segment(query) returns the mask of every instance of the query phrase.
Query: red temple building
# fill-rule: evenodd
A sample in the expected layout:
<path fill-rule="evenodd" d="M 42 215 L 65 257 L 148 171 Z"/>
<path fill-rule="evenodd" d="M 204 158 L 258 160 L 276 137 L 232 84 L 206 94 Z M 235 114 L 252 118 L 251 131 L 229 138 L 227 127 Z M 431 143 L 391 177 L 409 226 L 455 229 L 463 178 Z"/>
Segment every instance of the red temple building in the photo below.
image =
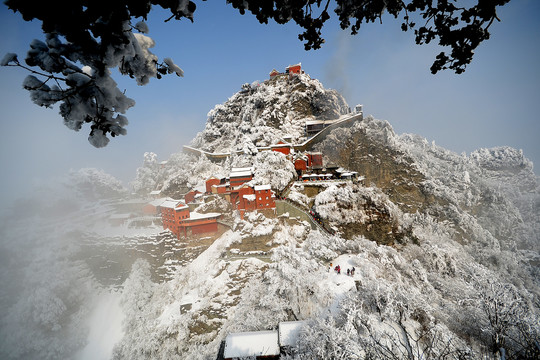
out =
<path fill-rule="evenodd" d="M 293 74 L 301 74 L 302 72 L 301 67 L 301 63 L 300 63 L 293 65 L 289 65 L 286 69 L 286 73 L 290 75 Z"/>
<path fill-rule="evenodd" d="M 211 232 L 215 232 L 218 230 L 217 223 L 217 219 L 222 215 L 218 213 L 199 214 L 194 212 L 190 213 L 188 206 L 178 200 L 168 199 L 160 205 L 163 228 L 168 229 L 178 237 L 181 235 L 188 236 L 194 234 L 198 234 Z"/>
<path fill-rule="evenodd" d="M 221 213 L 209 213 L 203 214 L 192 212 L 189 218 L 182 221 L 179 225 L 179 233 L 175 235 L 179 236 L 181 234 L 188 236 L 198 234 L 206 233 L 217 232 L 218 228 L 217 223 L 217 219 L 221 217 Z"/>
<path fill-rule="evenodd" d="M 208 179 L 207 179 L 205 183 L 206 187 L 206 193 L 208 194 L 212 193 L 212 186 L 214 185 L 218 186 L 216 185 L 224 184 L 225 182 L 225 178 L 222 178 L 213 176 Z"/>
<path fill-rule="evenodd" d="M 270 209 L 276 207 L 275 201 L 275 197 L 271 189 L 270 185 L 259 185 L 254 187 L 254 190 L 256 198 L 256 205 L 257 209 Z"/>
<path fill-rule="evenodd" d="M 275 201 L 275 196 L 269 185 L 260 185 L 252 187 L 246 184 L 236 189 L 231 194 L 231 201 L 234 208 L 239 210 L 241 218 L 243 219 L 245 212 L 268 209 L 275 209 L 276 206 Z"/>
<path fill-rule="evenodd" d="M 179 223 L 185 219 L 189 218 L 189 207 L 182 202 L 178 201 L 179 200 L 168 199 L 160 205 L 163 228 L 168 229 L 178 236 L 180 231 Z"/>
<path fill-rule="evenodd" d="M 249 167 L 250 168 L 233 168 L 231 171 L 229 178 L 230 189 L 232 189 L 252 180 L 253 176 L 253 168 Z"/>
<path fill-rule="evenodd" d="M 271 79 L 278 75 L 280 75 L 280 72 L 275 69 L 273 69 L 270 73 L 270 75 L 269 73 L 270 79 Z"/>
<path fill-rule="evenodd" d="M 255 210 L 256 208 L 255 196 L 253 187 L 248 185 L 244 185 L 234 190 L 234 197 L 232 192 L 231 195 L 231 203 L 233 204 L 233 208 L 244 210 L 251 211 Z"/>
<path fill-rule="evenodd" d="M 143 206 L 143 213 L 147 215 L 159 215 L 160 213 L 160 205 L 166 201 L 168 199 L 164 198 L 160 198 L 152 201 Z"/>
<path fill-rule="evenodd" d="M 289 155 L 291 152 L 292 146 L 291 144 L 284 141 L 280 141 L 276 144 L 271 146 L 271 150 L 274 151 L 280 152 L 286 155 Z"/>

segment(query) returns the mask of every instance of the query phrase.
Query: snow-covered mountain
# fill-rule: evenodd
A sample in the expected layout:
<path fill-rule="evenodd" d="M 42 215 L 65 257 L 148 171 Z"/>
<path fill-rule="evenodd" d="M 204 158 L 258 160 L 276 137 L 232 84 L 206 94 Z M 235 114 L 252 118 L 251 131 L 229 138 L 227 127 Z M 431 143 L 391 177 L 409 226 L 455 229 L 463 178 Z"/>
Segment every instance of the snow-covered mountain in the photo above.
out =
<path fill-rule="evenodd" d="M 284 137 L 290 137 L 294 143 L 305 139 L 304 128 L 306 121 L 318 119 L 335 119 L 349 111 L 347 103 L 337 91 L 324 88 L 318 80 L 312 79 L 306 74 L 301 74 L 291 79 L 287 77 L 279 77 L 246 86 L 223 104 L 217 105 L 208 114 L 208 119 L 205 129 L 195 137 L 192 143 L 193 147 L 212 152 L 226 152 L 273 145 Z"/>
<path fill-rule="evenodd" d="M 305 75 L 289 80 L 283 77 L 247 87 L 210 112 L 206 128 L 191 143 L 194 148 L 233 155 L 218 162 L 186 153 L 173 154 L 166 163 L 158 164 L 156 156 L 148 152 L 133 184 L 141 192 L 159 189 L 171 197 L 203 184 L 211 175 L 226 176 L 232 167 L 254 166 L 254 184 L 268 183 L 276 191 L 287 190 L 287 200 L 276 214 L 249 212 L 243 219 L 222 200 L 209 198 L 198 210 L 227 212 L 230 226 L 214 236 L 177 240 L 154 225 L 109 228 L 92 223 L 92 217 L 101 219 L 119 205 L 111 201 L 85 209 L 94 216 L 82 219 L 80 211 L 72 214 L 80 221 L 55 222 L 37 215 L 31 232 L 40 246 L 17 248 L 19 237 L 29 236 L 16 220 L 3 234 L 10 267 L 2 276 L 6 279 L 19 273 L 32 278 L 32 289 L 9 282 L 11 290 L 22 298 L 3 301 L 1 354 L 3 358 L 27 358 L 39 354 L 42 359 L 77 357 L 84 343 L 90 306 L 81 299 L 107 286 L 93 262 L 81 250 L 108 248 L 101 259 L 118 261 L 108 269 L 129 268 L 113 283 L 119 287 L 123 320 L 112 356 L 116 359 L 215 359 L 222 340 L 231 332 L 275 329 L 282 320 L 306 320 L 297 345 L 285 359 L 530 359 L 539 357 L 540 311 L 540 187 L 531 162 L 518 150 L 506 147 L 478 150 L 468 155 L 452 153 L 415 134 L 397 135 L 388 122 L 366 117 L 350 126 L 334 129 L 311 150 L 323 152 L 325 162 L 360 173 L 359 181 L 293 181 L 294 169 L 285 155 L 270 151 L 257 152 L 256 147 L 272 145 L 284 137 L 292 137 L 294 144 L 303 140 L 305 119 L 337 118 L 349 110 L 343 98 Z M 19 262 L 26 250 L 37 256 L 47 243 L 54 244 L 54 255 Z M 102 189 L 93 172 L 87 171 L 79 175 L 90 181 L 77 180 L 81 188 Z M 308 211 L 315 212 L 325 228 L 309 223 Z M 127 258 L 115 257 L 115 247 L 131 254 Z M 61 335 L 75 328 L 77 332 L 63 343 Z M 108 179 L 105 188 L 116 189 L 115 181 Z M 170 270 L 165 277 L 155 276 L 165 267 Z M 332 271 L 335 265 L 341 265 L 342 274 Z M 53 269 L 40 275 L 38 267 Z M 354 276 L 345 274 L 354 267 Z"/>

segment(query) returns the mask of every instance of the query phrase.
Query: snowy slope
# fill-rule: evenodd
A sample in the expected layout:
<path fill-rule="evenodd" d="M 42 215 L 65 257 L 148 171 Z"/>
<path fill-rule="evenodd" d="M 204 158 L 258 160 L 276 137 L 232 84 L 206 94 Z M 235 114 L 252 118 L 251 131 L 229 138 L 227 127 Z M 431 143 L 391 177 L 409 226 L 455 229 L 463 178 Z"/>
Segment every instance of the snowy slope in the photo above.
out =
<path fill-rule="evenodd" d="M 127 230 L 121 239 L 104 235 L 107 228 L 94 219 L 108 215 L 113 205 L 102 198 L 110 191 L 120 197 L 124 193 L 112 178 L 86 169 L 70 181 L 79 196 L 98 199 L 102 204 L 78 209 L 80 201 L 23 231 L 16 227 L 2 233 L 13 245 L 22 237 L 19 247 L 5 248 L 3 280 L 25 298 L 2 304 L 10 311 L 2 314 L 2 357 L 19 358 L 40 353 L 46 358 L 70 357 L 86 347 L 85 336 L 96 332 L 87 325 L 90 310 L 83 297 L 97 298 L 98 288 L 87 259 L 81 258 L 76 239 L 104 237 L 102 246 L 126 251 L 140 239 L 144 243 L 134 251 L 147 260 L 126 259 L 132 270 L 122 286 L 122 336 L 113 349 L 114 359 L 214 359 L 221 343 L 228 333 L 276 329 L 280 321 L 305 320 L 307 324 L 290 359 L 424 359 L 441 358 L 456 359 L 499 358 L 503 348 L 508 358 L 538 358 L 540 286 L 540 187 L 532 166 L 521 151 L 507 147 L 481 149 L 469 154 L 456 154 L 413 134 L 397 135 L 389 123 L 368 117 L 349 128 L 335 129 L 317 146 L 327 161 L 357 172 L 366 179 L 359 181 L 328 182 L 309 187 L 302 182 L 292 187 L 288 202 L 300 209 L 313 209 L 336 234 L 330 235 L 287 213 L 272 214 L 250 213 L 242 220 L 235 211 L 227 215 L 233 227 L 215 238 L 179 241 L 158 233 L 153 227 Z M 141 191 L 158 188 L 169 194 L 179 194 L 186 188 L 199 186 L 211 175 L 227 175 L 232 166 L 255 166 L 254 184 L 269 184 L 279 190 L 291 181 L 294 170 L 281 153 L 251 151 L 256 146 L 270 145 L 286 135 L 302 140 L 304 119 L 336 117 L 347 108 L 339 94 L 326 90 L 316 81 L 303 76 L 290 82 L 283 79 L 265 82 L 233 97 L 210 112 L 207 126 L 194 140 L 192 146 L 216 152 L 245 151 L 219 163 L 185 154 L 174 154 L 160 166 L 155 155 L 148 152 L 133 184 Z M 166 281 L 156 276 L 158 259 L 182 253 L 190 252 Z M 18 272 L 33 279 L 30 288 L 7 280 Z M 225 204 L 208 202 L 199 209 L 231 211 Z M 16 264 L 29 250 L 34 257 Z M 40 253 L 50 241 L 53 252 Z M 346 276 L 346 269 L 356 267 L 354 276 Z M 340 264 L 341 275 L 329 269 Z M 156 235 L 171 241 L 159 243 Z M 71 222 L 63 225 L 67 213 Z M 84 218 L 85 211 L 96 215 Z"/>
<path fill-rule="evenodd" d="M 205 271 L 190 274 L 188 267 L 167 285 L 160 285 L 149 303 L 153 310 L 142 322 L 160 348 L 150 348 L 128 332 L 119 346 L 118 358 L 131 358 L 136 351 L 151 357 L 212 358 L 226 335 L 232 332 L 275 329 L 280 321 L 301 319 L 309 321 L 296 354 L 300 358 L 384 358 L 389 351 L 398 358 L 408 358 L 432 357 L 445 351 L 471 358 L 495 356 L 493 339 L 505 335 L 507 351 L 515 353 L 538 335 L 540 286 L 539 279 L 540 190 L 532 165 L 519 150 L 508 148 L 481 149 L 469 155 L 459 155 L 430 143 L 419 135 L 396 135 L 389 123 L 368 117 L 349 128 L 334 129 L 315 149 L 323 152 L 326 161 L 359 172 L 365 183 L 322 184 L 316 193 L 301 186 L 291 188 L 290 198 L 301 208 L 313 208 L 327 225 L 337 231 L 334 236 L 312 230 L 308 224 L 284 215 L 273 220 L 254 215 L 235 222 L 233 242 L 230 234 L 219 240 L 223 246 L 219 256 L 205 253 Z M 206 128 L 192 141 L 194 147 L 217 152 L 244 150 L 244 155 L 234 156 L 218 165 L 204 159 L 183 158 L 182 177 L 192 185 L 196 176 L 205 177 L 210 168 L 218 174 L 226 174 L 230 166 L 256 166 L 256 183 L 271 182 L 274 188 L 280 188 L 289 181 L 289 172 L 281 157 L 270 153 L 255 154 L 254 147 L 273 144 L 286 135 L 302 140 L 304 119 L 315 116 L 309 111 L 325 92 L 318 83 L 303 77 L 292 84 L 286 81 L 266 82 L 248 92 L 238 93 L 211 111 Z M 186 295 L 195 303 L 192 311 L 170 315 Z M 334 116 L 343 111 L 343 103 L 331 93 L 326 98 Z M 512 318 L 503 329 L 492 323 L 493 311 Z M 227 296 L 212 300 L 216 281 L 230 290 L 222 290 Z M 164 336 L 160 328 L 167 319 L 176 325 Z M 328 269 L 330 263 L 342 265 L 343 273 L 338 275 Z M 302 91 L 292 97 L 292 85 L 301 86 Z M 344 272 L 355 266 L 355 277 L 347 277 Z M 494 311 L 491 307 L 495 299 L 503 299 Z M 529 329 L 525 336 L 519 331 Z"/>

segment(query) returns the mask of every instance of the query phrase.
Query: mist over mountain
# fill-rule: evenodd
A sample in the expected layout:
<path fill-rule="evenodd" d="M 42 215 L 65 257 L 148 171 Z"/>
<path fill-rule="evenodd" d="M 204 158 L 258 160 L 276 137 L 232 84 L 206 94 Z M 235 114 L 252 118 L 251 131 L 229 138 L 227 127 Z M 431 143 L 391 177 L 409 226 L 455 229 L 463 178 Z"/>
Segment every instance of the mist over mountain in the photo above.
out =
<path fill-rule="evenodd" d="M 2 358 L 85 358 L 101 345 L 90 336 L 96 328 L 96 311 L 110 293 L 118 300 L 106 326 L 117 330 L 106 353 L 113 359 L 216 359 L 221 343 L 230 333 L 276 329 L 282 321 L 306 321 L 295 346 L 285 359 L 530 359 L 539 357 L 540 311 L 540 186 L 532 164 L 521 151 L 507 147 L 480 149 L 470 154 L 456 154 L 413 134 L 396 134 L 389 122 L 367 117 L 332 129 L 306 151 L 322 153 L 326 170 L 332 167 L 358 173 L 358 179 L 304 181 L 297 175 L 293 160 L 304 155 L 299 149 L 290 156 L 267 148 L 285 139 L 293 145 L 307 141 L 306 122 L 350 116 L 348 103 L 335 91 L 324 89 L 320 82 L 302 73 L 295 77 L 282 76 L 249 85 L 209 112 L 206 127 L 193 140 L 189 147 L 215 156 L 185 152 L 171 155 L 167 161 L 158 161 L 157 154 L 146 153 L 131 185 L 137 196 L 131 195 L 110 175 L 88 168 L 72 174 L 58 190 L 47 190 L 49 197 L 35 196 L 13 208 L 13 215 L 2 223 L 2 280 L 0 352 Z M 248 211 L 243 218 L 222 196 L 206 194 L 195 206 L 198 213 L 222 212 L 224 223 L 216 234 L 179 238 L 161 227 L 161 217 L 149 218 L 140 214 L 151 190 L 180 200 L 191 189 L 204 187 L 207 178 L 229 176 L 233 167 L 253 167 L 252 185 L 269 185 L 279 198 L 275 212 Z M 319 225 L 310 223 L 310 214 L 316 214 Z M 340 264 L 341 275 L 333 270 Z M 354 267 L 354 275 L 345 274 Z"/>

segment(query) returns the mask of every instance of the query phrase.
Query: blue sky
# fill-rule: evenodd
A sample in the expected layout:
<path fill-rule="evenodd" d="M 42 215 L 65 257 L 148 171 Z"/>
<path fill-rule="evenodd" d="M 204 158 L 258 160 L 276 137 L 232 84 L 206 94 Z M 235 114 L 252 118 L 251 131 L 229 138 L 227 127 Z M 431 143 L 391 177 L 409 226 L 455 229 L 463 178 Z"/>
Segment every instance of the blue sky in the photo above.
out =
<path fill-rule="evenodd" d="M 243 83 L 264 80 L 273 68 L 281 70 L 290 64 L 301 62 L 305 71 L 328 87 L 341 91 L 350 105 L 363 104 L 365 113 L 389 121 L 398 133 L 415 133 L 458 153 L 472 151 L 477 148 L 507 145 L 522 149 L 527 157 L 540 165 L 540 124 L 537 107 L 540 101 L 540 2 L 533 0 L 514 0 L 498 11 L 502 22 L 492 25 L 492 38 L 480 46 L 472 63 L 461 76 L 447 71 L 432 76 L 429 68 L 439 50 L 436 46 L 416 46 L 412 33 L 401 33 L 398 21 L 385 17 L 383 24 L 365 25 L 356 37 L 340 30 L 334 18 L 323 30 L 326 43 L 321 50 L 306 52 L 297 37 L 300 28 L 294 25 L 260 25 L 252 15 L 241 16 L 223 1 L 199 2 L 194 23 L 185 20 L 163 23 L 168 14 L 157 9 L 149 15 L 150 35 L 158 44 L 152 51 L 161 58 L 170 57 L 185 71 L 185 78 L 168 76 L 161 80 L 154 79 L 146 86 L 138 87 L 132 79 L 116 77 L 119 87 L 138 103 L 126 113 L 130 122 L 127 136 L 115 138 L 104 149 L 95 149 L 87 141 L 88 127 L 77 133 L 65 128 L 56 109 L 43 109 L 33 105 L 21 85 L 26 73 L 14 68 L 0 68 L 0 106 L 0 165 L 3 173 L 0 200 L 8 201 L 32 186 L 82 167 L 94 167 L 102 169 L 127 183 L 134 178 L 136 169 L 142 163 L 143 153 L 149 151 L 157 153 L 160 160 L 166 160 L 171 153 L 177 152 L 204 128 L 208 111 L 234 94 Z M 16 52 L 22 60 L 32 38 L 43 39 L 38 23 L 27 23 L 2 4 L 0 8 L 0 57 L 7 52 Z"/>

